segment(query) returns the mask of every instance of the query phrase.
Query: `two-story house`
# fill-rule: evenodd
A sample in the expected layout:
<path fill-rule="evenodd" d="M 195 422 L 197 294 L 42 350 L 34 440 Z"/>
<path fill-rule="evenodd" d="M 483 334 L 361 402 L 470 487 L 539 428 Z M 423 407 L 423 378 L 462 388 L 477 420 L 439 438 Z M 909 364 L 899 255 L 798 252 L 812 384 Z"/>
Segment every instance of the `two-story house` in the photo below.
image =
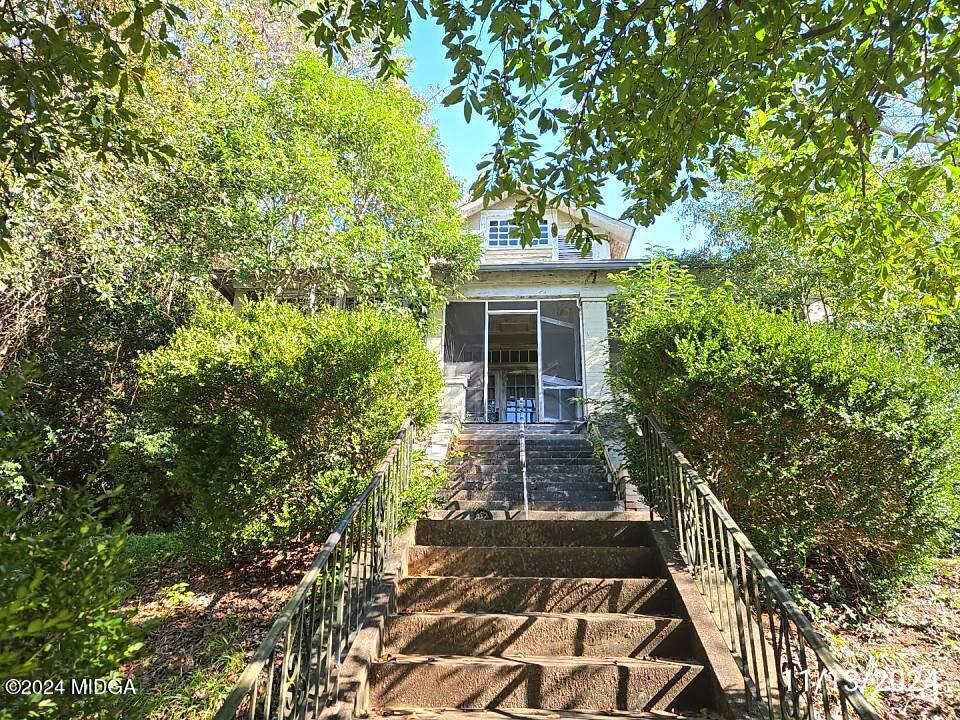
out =
<path fill-rule="evenodd" d="M 636 266 L 638 261 L 625 259 L 636 228 L 595 210 L 588 210 L 591 228 L 604 242 L 596 243 L 585 257 L 564 239 L 580 214 L 579 208 L 550 209 L 541 223 L 541 233 L 529 246 L 522 247 L 510 223 L 515 201 L 511 198 L 484 207 L 482 201 L 469 202 L 460 208 L 466 224 L 483 237 L 483 257 L 475 278 L 449 299 L 426 342 L 438 355 L 446 382 L 444 411 L 472 422 L 551 422 L 579 420 L 610 396 L 606 373 L 609 365 L 608 298 L 616 290 L 608 276 Z M 558 233 L 550 232 L 555 223 Z"/>
<path fill-rule="evenodd" d="M 475 422 L 556 422 L 581 420 L 610 396 L 606 373 L 609 366 L 608 298 L 616 289 L 608 276 L 636 266 L 638 261 L 625 259 L 636 228 L 595 210 L 588 210 L 591 229 L 600 240 L 585 257 L 564 238 L 580 216 L 580 208 L 550 209 L 541 221 L 541 234 L 526 246 L 522 246 L 511 223 L 515 199 L 508 198 L 485 207 L 480 199 L 461 206 L 464 223 L 483 238 L 483 259 L 473 279 L 459 290 L 433 319 L 426 341 L 439 358 L 445 379 L 444 414 Z M 345 303 L 349 298 L 321 298 L 310 284 L 289 283 L 269 291 L 275 297 L 311 308 L 321 302 Z M 216 272 L 213 284 L 234 305 L 265 295 L 265 288 L 234 284 L 229 273 Z"/>

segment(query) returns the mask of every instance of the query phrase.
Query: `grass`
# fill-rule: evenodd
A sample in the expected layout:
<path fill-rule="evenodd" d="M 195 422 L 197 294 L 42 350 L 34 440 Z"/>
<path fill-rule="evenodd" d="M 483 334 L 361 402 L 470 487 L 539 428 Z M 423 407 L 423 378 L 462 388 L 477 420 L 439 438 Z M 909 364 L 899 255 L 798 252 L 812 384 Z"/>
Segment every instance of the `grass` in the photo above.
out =
<path fill-rule="evenodd" d="M 124 549 L 124 558 L 136 573 L 159 568 L 179 567 L 188 564 L 191 556 L 189 542 L 185 532 L 179 531 L 131 534 L 127 538 Z"/>

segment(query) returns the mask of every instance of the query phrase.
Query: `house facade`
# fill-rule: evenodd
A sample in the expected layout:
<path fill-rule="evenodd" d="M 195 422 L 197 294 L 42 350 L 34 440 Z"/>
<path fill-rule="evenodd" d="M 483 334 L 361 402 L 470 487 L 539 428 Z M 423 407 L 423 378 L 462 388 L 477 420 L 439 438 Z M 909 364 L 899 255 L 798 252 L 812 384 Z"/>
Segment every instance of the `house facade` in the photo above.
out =
<path fill-rule="evenodd" d="M 445 378 L 444 413 L 471 422 L 569 422 L 582 420 L 611 397 L 606 374 L 610 363 L 608 301 L 616 289 L 608 276 L 636 266 L 638 261 L 625 259 L 636 228 L 595 210 L 588 210 L 591 230 L 601 239 L 585 257 L 564 239 L 581 214 L 578 208 L 549 209 L 541 222 L 541 235 L 525 247 L 518 242 L 510 222 L 515 204 L 514 197 L 484 207 L 482 201 L 469 202 L 460 208 L 466 224 L 483 238 L 483 255 L 476 276 L 451 297 L 433 322 L 426 343 L 436 354 Z"/>

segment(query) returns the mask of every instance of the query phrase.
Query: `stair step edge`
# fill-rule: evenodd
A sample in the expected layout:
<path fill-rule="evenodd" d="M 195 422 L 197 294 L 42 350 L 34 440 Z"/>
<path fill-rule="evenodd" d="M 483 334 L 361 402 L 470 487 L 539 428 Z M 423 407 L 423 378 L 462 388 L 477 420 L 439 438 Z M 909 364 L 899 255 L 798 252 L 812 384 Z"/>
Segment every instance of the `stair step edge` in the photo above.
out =
<path fill-rule="evenodd" d="M 505 612 L 465 612 L 459 611 L 427 612 L 419 611 L 417 612 L 398 612 L 391 615 L 389 619 L 396 617 L 408 617 L 421 616 L 425 618 L 444 618 L 457 619 L 474 618 L 497 619 L 501 618 L 512 619 L 518 618 L 549 619 L 561 618 L 591 621 L 595 620 L 652 621 L 674 621 L 681 624 L 690 623 L 688 619 L 676 616 L 646 613 L 577 612 L 547 612 L 527 611 Z"/>
<path fill-rule="evenodd" d="M 652 658 L 636 658 L 609 656 L 579 657 L 534 656 L 530 655 L 514 656 L 509 655 L 487 656 L 441 655 L 398 655 L 391 655 L 385 660 L 377 660 L 375 664 L 420 665 L 471 665 L 482 666 L 511 665 L 522 666 L 537 665 L 557 667 L 602 666 L 644 667 L 650 666 L 684 668 L 699 670 L 705 670 L 704 664 L 691 661 L 682 661 Z"/>
<path fill-rule="evenodd" d="M 418 720 L 609 720 L 709 720 L 704 715 L 676 714 L 663 711 L 652 712 L 611 710 L 566 710 L 531 708 L 491 708 L 487 709 L 465 708 L 423 708 L 408 706 L 391 706 L 387 708 L 370 708 L 367 715 L 374 718 L 386 717 L 401 718 L 405 716 L 416 716 Z"/>

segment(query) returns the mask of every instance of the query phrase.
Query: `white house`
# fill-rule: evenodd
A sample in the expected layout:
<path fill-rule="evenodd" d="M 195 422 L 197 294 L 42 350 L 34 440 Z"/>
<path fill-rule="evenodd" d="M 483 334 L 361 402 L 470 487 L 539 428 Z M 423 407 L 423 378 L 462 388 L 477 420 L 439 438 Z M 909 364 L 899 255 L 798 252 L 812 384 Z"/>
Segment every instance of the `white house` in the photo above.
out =
<path fill-rule="evenodd" d="M 515 199 L 507 198 L 484 208 L 482 201 L 472 201 L 460 207 L 465 223 L 482 237 L 484 250 L 480 265 L 473 279 L 452 296 L 431 324 L 426 344 L 436 353 L 446 380 L 444 414 L 472 422 L 552 422 L 581 420 L 609 396 L 606 373 L 609 363 L 607 298 L 616 291 L 608 276 L 638 266 L 638 261 L 625 259 L 636 228 L 597 211 L 587 209 L 591 229 L 599 239 L 586 257 L 564 239 L 581 214 L 579 207 L 549 209 L 541 224 L 541 235 L 523 248 L 511 224 Z M 344 303 L 348 298 L 322 298 L 308 281 L 286 283 L 271 289 L 235 284 L 229 272 L 214 272 L 214 285 L 233 305 L 268 294 L 312 308 L 320 302 Z"/>
<path fill-rule="evenodd" d="M 465 223 L 483 237 L 484 253 L 476 276 L 449 299 L 426 342 L 437 354 L 446 382 L 444 412 L 471 422 L 551 422 L 580 420 L 610 395 L 606 374 L 609 364 L 607 299 L 616 291 L 608 276 L 636 266 L 638 261 L 625 259 L 636 228 L 595 210 L 588 210 L 591 229 L 601 239 L 586 257 L 564 239 L 580 214 L 579 208 L 550 209 L 541 223 L 541 235 L 524 248 L 512 231 L 513 197 L 484 207 L 482 201 L 469 202 L 461 208 Z M 555 223 L 558 231 L 556 237 L 550 230 Z"/>

